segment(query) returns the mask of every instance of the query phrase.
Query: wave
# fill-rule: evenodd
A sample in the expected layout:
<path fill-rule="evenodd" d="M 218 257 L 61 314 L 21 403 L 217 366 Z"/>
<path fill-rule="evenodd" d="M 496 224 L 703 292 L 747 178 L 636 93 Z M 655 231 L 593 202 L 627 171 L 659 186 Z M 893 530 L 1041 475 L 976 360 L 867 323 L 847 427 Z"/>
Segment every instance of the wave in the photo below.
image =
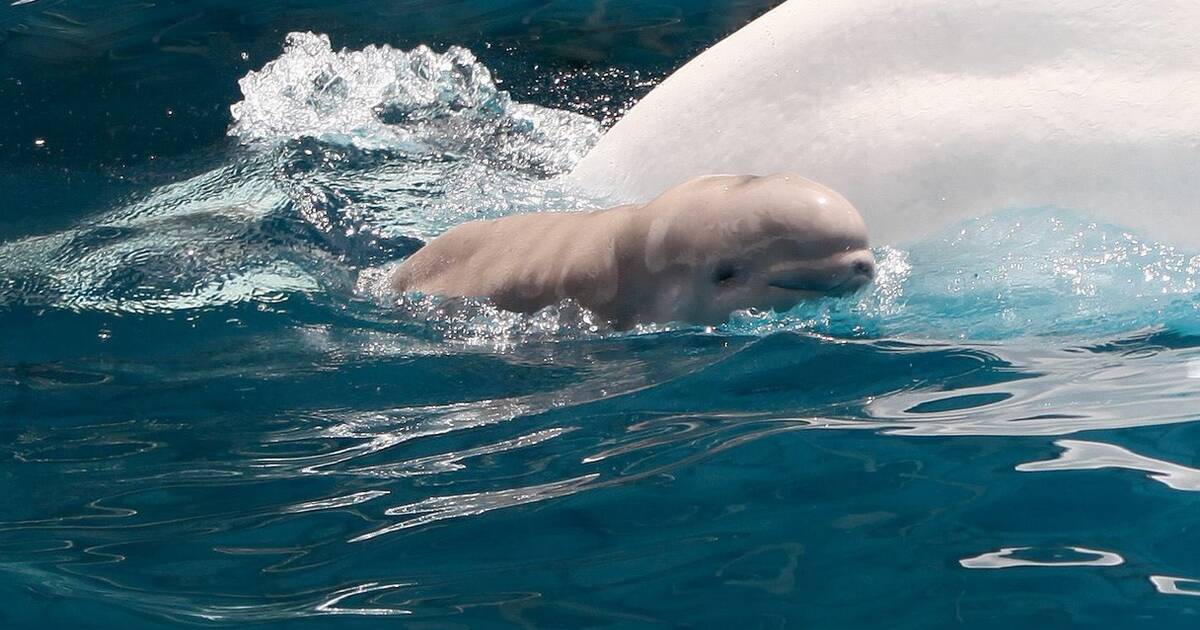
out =
<path fill-rule="evenodd" d="M 297 297 L 341 305 L 366 298 L 422 338 L 501 347 L 526 340 L 575 339 L 616 334 L 604 322 L 574 304 L 558 304 L 532 316 L 507 313 L 479 300 L 441 300 L 391 295 L 381 287 L 382 270 L 450 227 L 468 220 L 525 212 L 577 210 L 602 204 L 555 179 L 582 157 L 600 136 L 600 124 L 581 115 L 513 100 L 468 50 L 452 47 L 440 53 L 423 46 L 407 52 L 386 46 L 334 51 L 327 35 L 291 33 L 281 56 L 239 80 L 244 99 L 232 105 L 230 135 L 238 141 L 215 170 L 150 191 L 68 231 L 0 245 L 0 305 L 30 305 L 105 312 L 167 313 L 247 303 L 272 303 Z M 962 223 L 905 248 L 877 248 L 880 275 L 872 287 L 854 298 L 806 302 L 785 313 L 739 312 L 714 330 L 666 325 L 642 327 L 634 335 L 685 329 L 703 333 L 762 336 L 781 331 L 802 331 L 839 336 L 993 340 L 1027 336 L 1086 338 L 1160 327 L 1187 333 L 1197 331 L 1199 256 L 1059 208 L 1008 209 Z"/>

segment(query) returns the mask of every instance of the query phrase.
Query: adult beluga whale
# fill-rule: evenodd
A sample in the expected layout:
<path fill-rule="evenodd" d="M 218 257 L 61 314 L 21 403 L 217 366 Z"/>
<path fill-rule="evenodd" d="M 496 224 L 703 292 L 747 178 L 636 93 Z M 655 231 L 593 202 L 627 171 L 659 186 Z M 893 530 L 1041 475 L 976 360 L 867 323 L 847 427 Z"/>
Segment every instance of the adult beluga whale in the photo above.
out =
<path fill-rule="evenodd" d="M 855 201 L 878 244 L 905 242 L 951 223 L 1006 207 L 1067 207 L 1176 245 L 1200 247 L 1200 4 L 1190 0 L 841 0 L 837 2 L 789 0 L 693 59 L 656 87 L 613 126 L 567 177 L 584 188 L 619 200 L 640 201 L 688 178 L 707 173 L 796 171 L 825 183 Z"/>

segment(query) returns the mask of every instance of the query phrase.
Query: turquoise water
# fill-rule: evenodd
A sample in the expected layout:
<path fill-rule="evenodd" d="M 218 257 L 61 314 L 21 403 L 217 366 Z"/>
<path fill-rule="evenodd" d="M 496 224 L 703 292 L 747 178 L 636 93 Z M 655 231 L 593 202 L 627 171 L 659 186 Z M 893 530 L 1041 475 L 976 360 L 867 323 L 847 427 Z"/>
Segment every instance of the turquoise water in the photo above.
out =
<path fill-rule="evenodd" d="M 1193 627 L 1200 602 L 1200 555 L 1196 551 L 1200 374 L 1200 257 L 1087 218 L 1086 209 L 1006 208 L 917 242 L 876 248 L 881 274 L 872 289 L 852 298 L 809 303 L 786 313 L 740 313 L 714 329 L 664 325 L 619 334 L 570 303 L 522 317 L 470 300 L 394 299 L 376 288 L 380 273 L 445 228 L 476 217 L 596 205 L 556 181 L 616 117 L 671 69 L 771 3 L 380 3 L 142 4 L 39 1 L 4 7 L 0 50 L 3 211 L 0 228 L 0 516 L 0 626 L 7 628 L 344 627 L 838 627 Z"/>

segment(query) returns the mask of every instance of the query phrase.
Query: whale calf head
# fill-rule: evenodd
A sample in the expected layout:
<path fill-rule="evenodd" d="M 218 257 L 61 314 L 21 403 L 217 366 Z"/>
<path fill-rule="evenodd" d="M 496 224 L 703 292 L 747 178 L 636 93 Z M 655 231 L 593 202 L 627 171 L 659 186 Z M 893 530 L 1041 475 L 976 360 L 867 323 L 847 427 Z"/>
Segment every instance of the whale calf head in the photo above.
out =
<path fill-rule="evenodd" d="M 866 225 L 857 210 L 837 192 L 797 175 L 779 174 L 767 176 L 705 176 L 676 186 L 649 203 L 639 214 L 644 237 L 635 266 L 643 307 L 639 320 L 723 323 L 733 311 L 751 308 L 785 310 L 806 299 L 849 294 L 868 284 L 875 275 L 875 260 L 869 249 Z"/>

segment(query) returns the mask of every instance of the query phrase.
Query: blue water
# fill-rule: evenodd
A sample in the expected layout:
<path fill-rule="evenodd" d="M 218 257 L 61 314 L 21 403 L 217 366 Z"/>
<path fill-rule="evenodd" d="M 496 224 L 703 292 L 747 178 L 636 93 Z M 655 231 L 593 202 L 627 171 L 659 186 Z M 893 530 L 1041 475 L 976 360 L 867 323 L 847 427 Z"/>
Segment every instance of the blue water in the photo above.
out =
<path fill-rule="evenodd" d="M 569 303 L 521 317 L 473 300 L 397 299 L 376 288 L 385 269 L 449 226 L 477 217 L 594 205 L 556 180 L 624 110 L 674 67 L 767 8 L 772 2 L 254 2 L 100 2 L 37 0 L 0 8 L 0 465 L 0 628 L 346 627 L 802 627 L 825 628 L 1194 627 L 1200 607 L 1200 494 L 1200 256 L 1088 219 L 1086 209 L 1006 208 L 917 242 L 877 248 L 879 281 L 859 297 L 808 303 L 786 313 L 739 313 L 713 329 L 664 324 L 621 333 Z"/>

